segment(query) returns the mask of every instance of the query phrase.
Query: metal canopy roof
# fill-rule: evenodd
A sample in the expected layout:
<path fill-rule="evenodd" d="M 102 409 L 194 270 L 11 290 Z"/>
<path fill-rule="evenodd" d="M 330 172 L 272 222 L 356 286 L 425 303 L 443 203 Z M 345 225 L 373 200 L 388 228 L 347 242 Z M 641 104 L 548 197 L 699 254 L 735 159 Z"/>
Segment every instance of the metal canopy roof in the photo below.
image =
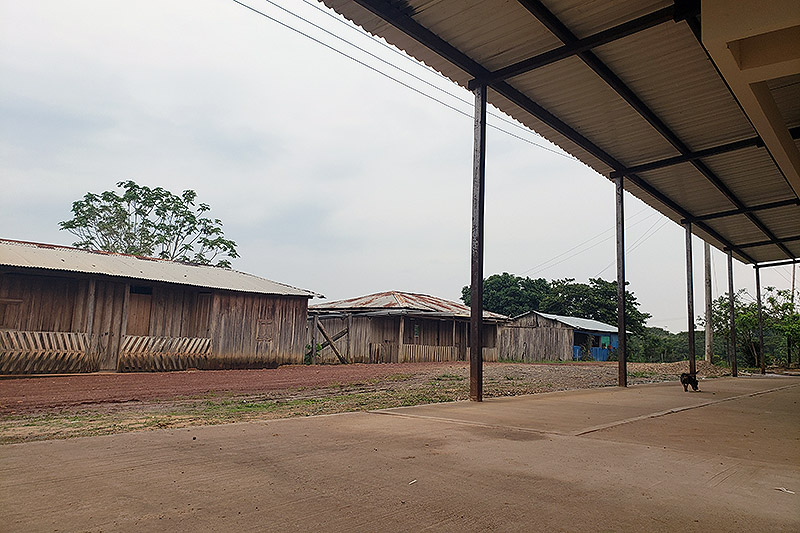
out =
<path fill-rule="evenodd" d="M 106 252 L 93 251 L 61 246 L 0 239 L 0 265 L 19 268 L 28 268 L 111 276 L 137 280 L 162 282 L 208 288 L 254 293 L 287 296 L 295 296 L 311 298 L 318 295 L 310 291 L 300 289 L 245 273 L 219 267 L 176 262 L 167 260 Z"/>
<path fill-rule="evenodd" d="M 693 233 L 748 264 L 800 258 L 800 17 L 800 4 L 787 0 L 731 4 L 722 0 L 684 1 L 599 0 L 321 0 L 340 14 L 467 88 L 488 84 L 489 102 L 609 178 L 625 176 L 625 189 L 677 223 L 691 222 Z"/>

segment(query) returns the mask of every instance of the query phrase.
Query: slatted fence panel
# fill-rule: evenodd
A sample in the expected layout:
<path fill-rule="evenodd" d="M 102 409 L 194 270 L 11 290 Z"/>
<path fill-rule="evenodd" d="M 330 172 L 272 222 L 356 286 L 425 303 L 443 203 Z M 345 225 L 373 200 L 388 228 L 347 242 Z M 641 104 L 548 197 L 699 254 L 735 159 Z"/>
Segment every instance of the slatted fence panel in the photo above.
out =
<path fill-rule="evenodd" d="M 124 336 L 121 348 L 118 367 L 120 371 L 159 371 L 182 370 L 190 368 L 207 368 L 211 353 L 211 338 L 174 337 Z"/>
<path fill-rule="evenodd" d="M 400 362 L 435 362 L 454 361 L 457 357 L 456 347 L 452 346 L 413 345 L 409 344 L 405 344 L 401 346 L 400 355 Z"/>
<path fill-rule="evenodd" d="M 0 373 L 7 374 L 94 372 L 98 370 L 99 362 L 95 350 L 90 349 L 90 336 L 86 333 L 25 331 L 15 330 L 0 330 Z"/>

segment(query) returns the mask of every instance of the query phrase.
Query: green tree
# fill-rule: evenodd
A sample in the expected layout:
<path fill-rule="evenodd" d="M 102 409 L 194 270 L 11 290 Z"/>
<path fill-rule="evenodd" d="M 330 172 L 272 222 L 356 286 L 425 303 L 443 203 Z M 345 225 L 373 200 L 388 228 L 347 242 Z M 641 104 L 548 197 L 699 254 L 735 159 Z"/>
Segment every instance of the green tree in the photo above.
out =
<path fill-rule="evenodd" d="M 520 315 L 531 310 L 539 309 L 540 303 L 549 291 L 549 285 L 547 281 L 541 278 L 537 279 L 523 278 L 505 272 L 501 274 L 494 274 L 484 280 L 484 296 L 483 300 L 484 308 L 490 311 L 512 317 Z M 462 288 L 462 299 L 466 305 L 470 305 L 470 286 Z"/>
<path fill-rule="evenodd" d="M 797 362 L 800 355 L 794 356 L 794 351 L 795 347 L 800 348 L 800 312 L 793 298 L 791 289 L 778 290 L 773 287 L 766 287 L 766 297 L 765 308 L 771 319 L 772 328 L 785 338 L 786 342 L 786 361 L 788 365 L 793 358 Z"/>
<path fill-rule="evenodd" d="M 221 221 L 204 216 L 210 209 L 208 204 L 196 203 L 196 191 L 186 189 L 178 196 L 160 187 L 152 188 L 139 185 L 130 180 L 116 183 L 123 192 L 107 191 L 100 194 L 88 193 L 81 199 L 72 204 L 73 218 L 59 223 L 60 229 L 68 231 L 78 237 L 78 241 L 72 244 L 76 247 L 160 258 L 194 263 L 207 264 L 230 268 L 230 259 L 238 257 L 235 242 L 224 238 Z"/>
<path fill-rule="evenodd" d="M 507 273 L 493 275 L 485 279 L 483 300 L 484 308 L 490 311 L 513 317 L 531 311 L 538 311 L 555 314 L 593 319 L 614 325 L 617 320 L 617 285 L 615 281 L 606 281 L 599 278 L 590 279 L 588 284 L 576 283 L 574 279 L 569 278 L 553 280 L 549 283 L 543 279 L 524 278 Z M 638 310 L 639 304 L 631 291 L 626 291 L 626 304 L 627 330 L 637 334 L 641 334 L 650 315 Z M 470 302 L 470 286 L 462 288 L 462 299 L 468 306 Z"/>
<path fill-rule="evenodd" d="M 772 364 L 786 356 L 787 350 L 787 339 L 797 339 L 800 326 L 800 317 L 790 301 L 790 291 L 777 290 L 773 287 L 767 287 L 765 291 L 767 296 L 763 301 L 763 329 L 765 364 Z M 737 346 L 737 363 L 746 367 L 754 367 L 759 366 L 758 306 L 755 300 L 747 294 L 745 289 L 741 289 L 734 294 L 734 312 Z M 713 321 L 715 333 L 722 336 L 727 344 L 730 338 L 729 296 L 725 294 L 716 299 L 712 304 Z"/>

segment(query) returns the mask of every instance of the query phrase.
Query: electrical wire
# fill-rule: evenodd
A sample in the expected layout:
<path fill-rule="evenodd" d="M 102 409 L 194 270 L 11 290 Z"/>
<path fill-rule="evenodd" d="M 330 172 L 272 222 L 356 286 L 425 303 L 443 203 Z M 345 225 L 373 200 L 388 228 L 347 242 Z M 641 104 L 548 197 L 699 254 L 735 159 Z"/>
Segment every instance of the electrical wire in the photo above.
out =
<path fill-rule="evenodd" d="M 560 261 L 553 262 L 557 259 L 573 251 L 615 229 L 615 225 L 559 254 L 541 263 L 522 272 L 521 274 L 527 274 L 533 270 L 532 275 L 545 270 L 562 263 L 587 251 L 613 238 L 613 235 L 605 238 L 582 250 L 568 256 Z M 629 227 L 633 227 L 647 220 L 656 214 L 654 210 L 644 218 L 635 222 L 630 222 L 640 214 L 648 210 L 646 206 L 626 220 Z"/>
<path fill-rule="evenodd" d="M 359 27 L 336 15 L 329 9 L 324 8 L 312 0 L 301 0 L 306 4 L 360 35 L 369 39 L 374 43 L 388 50 L 407 61 L 449 83 L 453 82 L 440 72 L 428 66 L 400 50 Z M 499 114 L 487 110 L 487 114 L 496 118 L 527 133 L 534 133 L 538 138 L 542 136 L 516 121 Z M 447 92 L 447 94 L 469 105 L 473 105 L 469 101 L 451 93 Z M 433 86 L 439 90 L 446 92 L 445 90 L 437 86 Z M 362 50 L 365 50 L 349 42 L 348 43 Z"/>
<path fill-rule="evenodd" d="M 279 25 L 313 41 L 399 84 L 454 111 L 471 119 L 473 115 L 460 109 L 409 84 L 333 46 L 318 39 L 307 33 L 238 0 L 231 0 L 235 3 Z M 441 91 L 450 96 L 468 104 L 470 103 L 409 72 L 339 36 L 269 0 L 264 1 L 296 17 L 314 27 L 352 46 L 374 58 L 405 73 L 422 82 Z M 566 158 L 577 161 L 572 155 L 543 145 L 508 131 L 494 124 L 486 124 L 490 127 L 517 139 L 539 148 Z"/>

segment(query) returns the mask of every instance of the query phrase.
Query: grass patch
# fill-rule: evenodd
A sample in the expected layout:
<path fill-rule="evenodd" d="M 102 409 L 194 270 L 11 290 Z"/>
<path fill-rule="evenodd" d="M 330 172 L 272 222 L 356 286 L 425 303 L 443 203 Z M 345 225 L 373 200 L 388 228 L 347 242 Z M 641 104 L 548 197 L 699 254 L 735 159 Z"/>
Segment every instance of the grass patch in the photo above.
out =
<path fill-rule="evenodd" d="M 456 374 L 445 373 L 440 375 L 433 378 L 434 381 L 463 381 L 467 377 Z"/>

